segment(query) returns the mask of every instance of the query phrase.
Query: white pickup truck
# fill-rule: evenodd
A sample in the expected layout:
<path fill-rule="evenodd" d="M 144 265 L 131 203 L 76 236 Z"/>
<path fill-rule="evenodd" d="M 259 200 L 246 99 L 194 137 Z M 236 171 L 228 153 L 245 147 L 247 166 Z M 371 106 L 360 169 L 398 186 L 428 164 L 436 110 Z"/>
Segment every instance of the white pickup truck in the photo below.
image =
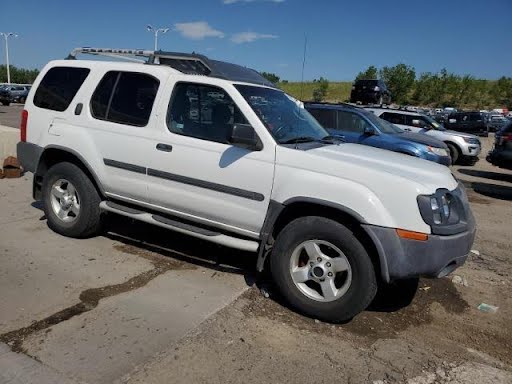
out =
<path fill-rule="evenodd" d="M 420 276 L 442 277 L 464 263 L 474 240 L 475 224 L 464 189 L 444 166 L 393 152 L 342 142 L 328 134 L 310 114 L 253 70 L 193 54 L 129 50 L 83 48 L 74 50 L 67 59 L 49 62 L 41 72 L 28 96 L 22 118 L 18 156 L 25 170 L 33 172 L 33 196 L 42 200 L 49 227 L 62 235 L 79 238 L 100 234 L 103 214 L 115 213 L 229 247 L 258 253 L 257 270 L 270 269 L 279 292 L 297 310 L 310 316 L 329 321 L 346 321 L 362 311 L 371 303 L 379 286 Z M 144 58 L 147 63 L 110 61 L 76 60 L 77 53 Z"/>

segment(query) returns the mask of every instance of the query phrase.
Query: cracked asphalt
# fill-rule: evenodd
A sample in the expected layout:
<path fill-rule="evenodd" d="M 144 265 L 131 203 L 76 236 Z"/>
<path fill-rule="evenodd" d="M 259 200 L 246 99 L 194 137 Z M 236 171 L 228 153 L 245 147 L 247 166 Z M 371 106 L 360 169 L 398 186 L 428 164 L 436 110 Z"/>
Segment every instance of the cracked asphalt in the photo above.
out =
<path fill-rule="evenodd" d="M 40 205 L 31 201 L 31 175 L 15 180 L 0 180 L 0 371 L 0 384 L 45 383 L 298 383 L 325 382 L 385 384 L 394 383 L 422 384 L 427 383 L 512 383 L 512 299 L 510 293 L 512 268 L 510 220 L 512 216 L 512 173 L 494 168 L 482 160 L 474 167 L 454 167 L 455 174 L 473 188 L 467 192 L 479 227 L 473 253 L 465 265 L 455 272 L 467 285 L 452 283 L 452 277 L 436 280 L 422 280 L 413 302 L 400 302 L 400 292 L 378 300 L 367 310 L 347 324 L 331 325 L 300 316 L 285 307 L 268 281 L 259 281 L 271 295 L 267 300 L 255 286 L 254 255 L 237 252 L 122 218 L 109 217 L 106 233 L 88 241 L 64 238 L 48 230 Z M 497 313 L 483 313 L 476 308 L 482 302 L 498 306 Z"/>

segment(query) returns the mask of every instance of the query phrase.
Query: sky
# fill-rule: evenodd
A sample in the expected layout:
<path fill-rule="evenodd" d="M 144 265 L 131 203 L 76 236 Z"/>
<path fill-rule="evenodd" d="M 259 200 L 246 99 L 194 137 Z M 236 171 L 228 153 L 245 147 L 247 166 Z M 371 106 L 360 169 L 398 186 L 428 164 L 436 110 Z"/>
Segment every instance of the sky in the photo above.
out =
<path fill-rule="evenodd" d="M 332 81 L 349 81 L 370 65 L 381 67 L 403 63 L 413 66 L 418 74 L 422 72 L 436 72 L 443 68 L 458 74 L 469 74 L 478 78 L 496 79 L 502 76 L 512 76 L 512 35 L 511 30 L 512 0 L 368 0 L 364 1 L 318 0 L 169 0 L 165 1 L 97 0 L 76 1 L 38 0 L 0 0 L 0 32 L 15 32 L 19 37 L 9 40 L 10 63 L 23 68 L 42 68 L 49 60 L 64 58 L 73 48 L 82 46 L 120 48 L 153 48 L 154 36 L 145 29 L 147 25 L 170 28 L 167 33 L 159 35 L 159 47 L 163 50 L 201 53 L 211 58 L 232 62 L 262 71 L 275 73 L 283 79 L 294 81 L 301 80 L 304 43 L 307 35 L 304 80 L 311 80 L 322 76 Z M 1 40 L 0 63 L 5 64 L 5 46 Z"/>

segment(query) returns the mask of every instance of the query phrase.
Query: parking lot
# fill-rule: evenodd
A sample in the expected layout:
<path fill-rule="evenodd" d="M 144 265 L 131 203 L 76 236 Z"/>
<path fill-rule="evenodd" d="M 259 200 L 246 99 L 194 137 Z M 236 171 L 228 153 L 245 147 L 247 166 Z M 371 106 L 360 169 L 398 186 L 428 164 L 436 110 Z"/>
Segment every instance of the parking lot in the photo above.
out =
<path fill-rule="evenodd" d="M 510 293 L 512 281 L 512 243 L 510 226 L 512 215 L 512 172 L 493 167 L 484 160 L 493 140 L 491 136 L 483 139 L 484 147 L 476 166 L 455 166 L 452 171 L 465 184 L 478 228 L 477 236 L 469 261 L 453 275 L 437 280 L 423 279 L 412 303 L 401 302 L 399 291 L 395 296 L 376 300 L 370 308 L 346 324 L 333 325 L 300 316 L 284 306 L 271 285 L 254 271 L 255 256 L 210 244 L 126 219 L 111 217 L 102 236 L 86 240 L 74 240 L 57 235 L 48 229 L 40 204 L 31 200 L 31 174 L 18 179 L 0 179 L 0 292 L 0 382 L 77 383 L 285 383 L 336 382 L 369 383 L 512 383 L 512 299 Z M 21 106 L 0 107 L 0 124 L 17 127 Z M 483 312 L 477 308 L 482 302 L 499 308 L 493 313 Z"/>

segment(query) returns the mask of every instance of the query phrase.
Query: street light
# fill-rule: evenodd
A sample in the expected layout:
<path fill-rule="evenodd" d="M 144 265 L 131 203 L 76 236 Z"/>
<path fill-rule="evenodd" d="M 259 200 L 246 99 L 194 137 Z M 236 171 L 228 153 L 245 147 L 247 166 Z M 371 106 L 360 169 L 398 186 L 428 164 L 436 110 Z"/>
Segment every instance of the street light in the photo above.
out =
<path fill-rule="evenodd" d="M 9 58 L 8 42 L 8 38 L 11 37 L 18 37 L 18 35 L 14 33 L 10 32 L 6 33 L 2 32 L 0 32 L 0 36 L 4 37 L 5 41 L 6 52 L 6 56 L 7 76 L 7 81 L 9 85 L 11 83 L 10 78 Z"/>
<path fill-rule="evenodd" d="M 146 27 L 148 32 L 153 32 L 154 34 L 154 50 L 157 51 L 158 41 L 158 33 L 160 33 L 164 34 L 169 31 L 169 28 L 154 28 L 150 25 L 146 25 L 148 26 Z"/>

